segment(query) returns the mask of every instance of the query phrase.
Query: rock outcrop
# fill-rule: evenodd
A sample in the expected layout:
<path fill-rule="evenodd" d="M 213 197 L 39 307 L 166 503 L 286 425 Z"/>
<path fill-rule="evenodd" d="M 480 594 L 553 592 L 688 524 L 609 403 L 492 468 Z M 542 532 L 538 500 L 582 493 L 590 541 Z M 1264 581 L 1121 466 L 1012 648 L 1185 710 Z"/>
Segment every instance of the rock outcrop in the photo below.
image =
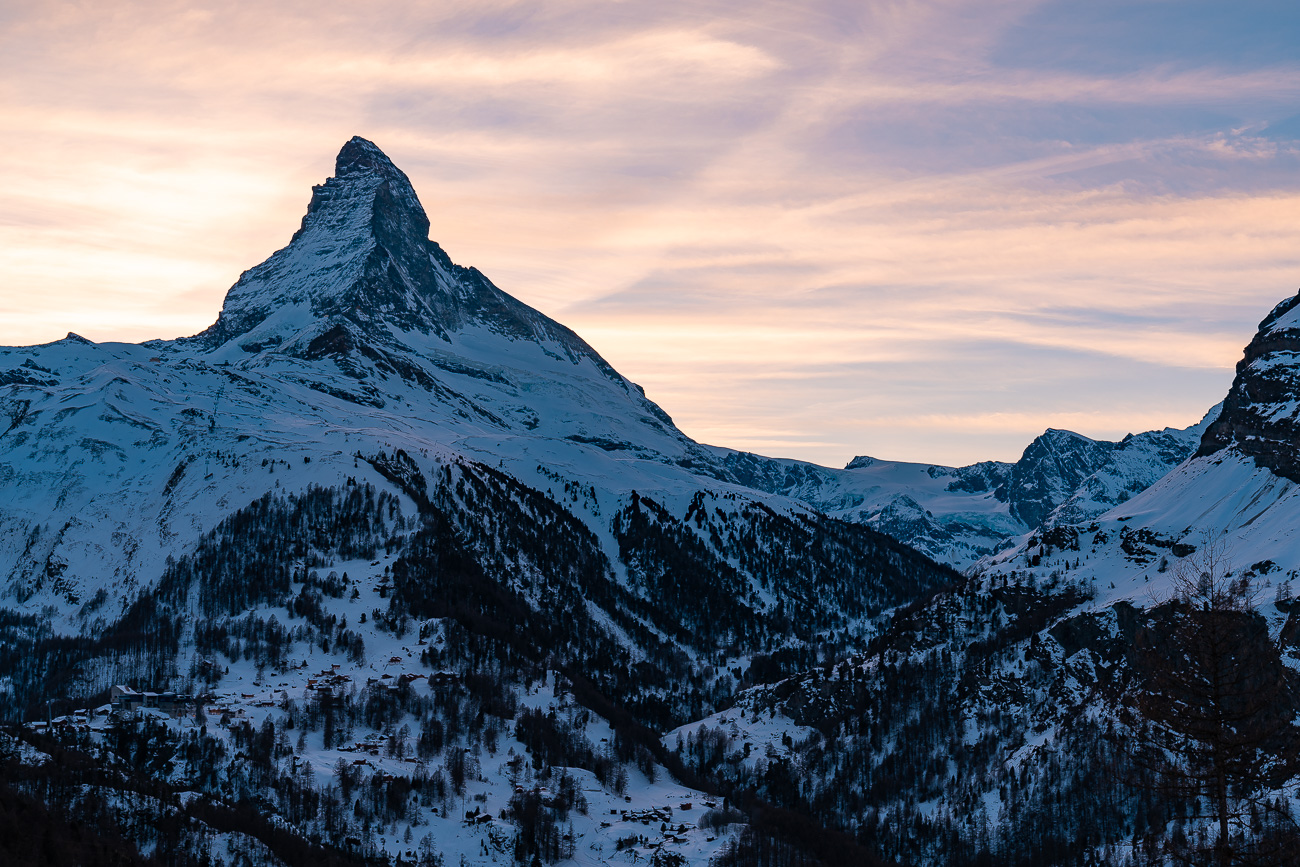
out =
<path fill-rule="evenodd" d="M 1300 293 L 1279 303 L 1260 324 L 1258 331 L 1246 348 L 1219 417 L 1204 433 L 1197 455 L 1209 455 L 1230 448 L 1254 460 L 1257 465 L 1293 481 L 1300 481 Z"/>

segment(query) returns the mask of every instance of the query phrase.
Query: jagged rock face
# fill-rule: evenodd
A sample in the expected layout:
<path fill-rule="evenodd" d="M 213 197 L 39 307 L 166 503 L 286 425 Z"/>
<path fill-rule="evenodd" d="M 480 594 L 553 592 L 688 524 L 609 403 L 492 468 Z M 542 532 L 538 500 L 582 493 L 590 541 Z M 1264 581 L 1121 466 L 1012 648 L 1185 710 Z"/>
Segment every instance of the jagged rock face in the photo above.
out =
<path fill-rule="evenodd" d="M 959 468 L 954 471 L 955 478 L 947 486 L 947 491 L 973 493 L 993 492 L 996 498 L 1004 502 L 1007 494 L 1006 484 L 1013 470 L 1013 465 L 995 461 L 986 461 Z"/>
<path fill-rule="evenodd" d="M 302 224 L 287 246 L 244 273 L 229 292 L 217 322 L 200 336 L 212 349 L 239 337 L 244 350 L 255 351 L 285 341 L 300 324 L 304 305 L 317 320 L 343 319 L 360 324 L 379 311 L 404 324 L 417 325 L 419 308 L 437 306 L 446 280 L 436 278 L 434 248 L 427 240 L 429 222 L 407 178 L 375 145 L 357 137 L 345 144 L 337 157 L 335 176 L 315 188 Z M 440 317 L 428 316 L 429 324 L 445 329 Z"/>
<path fill-rule="evenodd" d="M 919 548 L 931 548 L 951 542 L 954 534 L 935 521 L 933 514 L 908 495 L 899 495 L 878 512 L 867 516 L 865 523 L 877 530 L 897 539 L 906 539 L 911 544 Z"/>
<path fill-rule="evenodd" d="M 1257 465 L 1294 481 L 1300 481 L 1300 293 L 1277 305 L 1263 321 L 1236 368 L 1236 375 L 1218 420 L 1207 428 L 1196 454 L 1208 456 L 1229 447 L 1254 460 Z"/>
<path fill-rule="evenodd" d="M 1193 454 L 1204 431 L 1221 410 L 1217 405 L 1197 425 L 1184 429 L 1167 428 L 1163 430 L 1128 435 L 1115 446 L 1099 469 L 1083 480 L 1076 491 L 1052 512 L 1042 524 L 1046 527 L 1080 523 L 1089 520 L 1122 503 L 1149 487 Z"/>
<path fill-rule="evenodd" d="M 1004 491 L 999 490 L 999 498 L 1009 501 L 1012 515 L 1030 527 L 1038 527 L 1054 509 L 1071 496 L 1085 479 L 1101 468 L 1114 448 L 1114 443 L 1094 440 L 1069 431 L 1049 429 L 1030 444 L 1012 470 Z"/>

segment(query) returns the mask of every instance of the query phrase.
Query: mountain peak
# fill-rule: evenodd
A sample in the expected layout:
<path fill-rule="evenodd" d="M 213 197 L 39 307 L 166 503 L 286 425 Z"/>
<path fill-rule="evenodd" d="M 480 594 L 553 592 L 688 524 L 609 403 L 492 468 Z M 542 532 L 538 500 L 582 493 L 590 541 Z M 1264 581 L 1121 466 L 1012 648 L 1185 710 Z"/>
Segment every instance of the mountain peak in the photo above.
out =
<path fill-rule="evenodd" d="M 334 176 L 313 187 L 313 196 L 300 228 L 291 240 L 296 241 L 316 223 L 324 222 L 327 229 L 357 226 L 358 219 L 367 220 L 371 229 L 377 228 L 380 217 L 388 230 L 404 236 L 406 243 L 427 241 L 430 223 L 407 175 L 375 143 L 355 135 L 340 150 L 336 159 Z"/>
<path fill-rule="evenodd" d="M 336 159 L 334 181 L 373 179 L 379 181 L 380 200 L 400 207 L 412 221 L 411 229 L 421 241 L 428 237 L 429 221 L 408 177 L 379 147 L 372 142 L 359 136 L 355 136 L 343 145 Z"/>
<path fill-rule="evenodd" d="M 357 172 L 368 171 L 401 173 L 392 161 L 379 147 L 369 140 L 355 135 L 343 145 L 336 159 L 335 177 L 345 177 Z"/>
<path fill-rule="evenodd" d="M 477 269 L 457 266 L 429 236 L 430 223 L 407 175 L 374 143 L 357 135 L 345 143 L 337 155 L 334 175 L 312 188 L 312 196 L 301 224 L 287 245 L 244 273 L 228 292 L 218 320 L 202 334 L 182 342 L 229 362 L 288 356 L 310 361 L 333 358 L 350 377 L 362 377 L 362 370 L 377 369 L 424 383 L 430 379 L 414 370 L 426 364 L 428 355 L 450 349 L 455 334 L 476 328 L 513 340 L 544 344 L 543 355 L 577 363 L 585 357 L 622 390 L 632 387 L 573 332 L 498 289 Z M 656 406 L 652 410 L 662 422 L 671 423 Z"/>
<path fill-rule="evenodd" d="M 312 196 L 300 226 L 286 246 L 243 274 L 227 294 L 220 317 L 200 338 L 212 349 L 234 342 L 244 351 L 309 344 L 320 333 L 337 326 L 340 320 L 373 319 L 382 312 L 402 327 L 440 334 L 455 321 L 439 321 L 449 313 L 447 291 L 454 293 L 455 266 L 428 236 L 430 223 L 407 175 L 374 143 L 357 135 L 343 145 L 336 159 L 334 175 L 312 188 Z"/>

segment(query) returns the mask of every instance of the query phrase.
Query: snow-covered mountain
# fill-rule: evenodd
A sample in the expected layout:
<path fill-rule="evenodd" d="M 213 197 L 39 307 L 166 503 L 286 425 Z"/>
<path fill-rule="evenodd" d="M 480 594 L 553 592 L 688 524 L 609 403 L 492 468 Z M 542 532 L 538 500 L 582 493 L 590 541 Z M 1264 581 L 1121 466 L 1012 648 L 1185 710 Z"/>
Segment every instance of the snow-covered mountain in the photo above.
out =
<path fill-rule="evenodd" d="M 238 717 L 276 733 L 338 717 L 393 740 L 403 728 L 429 747 L 418 754 L 446 777 L 464 776 L 443 751 L 507 752 L 455 792 L 471 793 L 498 825 L 463 839 L 453 815 L 446 849 L 483 864 L 564 850 L 538 840 L 533 823 L 571 820 L 588 849 L 613 852 L 622 825 L 575 819 L 554 788 L 589 771 L 587 803 L 631 798 L 636 810 L 661 810 L 651 782 L 669 760 L 647 727 L 662 730 L 723 706 L 739 686 L 797 670 L 860 639 L 884 610 L 956 580 L 957 574 L 869 527 L 838 521 L 788 495 L 749 488 L 736 477 L 734 453 L 698 445 L 574 333 L 495 288 L 478 270 L 457 266 L 427 235 L 429 222 L 405 175 L 372 143 L 354 138 L 340 151 L 334 177 L 315 189 L 304 221 L 287 246 L 239 278 L 212 327 L 193 337 L 142 344 L 96 344 L 73 335 L 45 346 L 0 349 L 0 574 L 4 575 L 0 680 L 10 717 L 51 708 L 51 700 L 102 702 L 112 684 L 213 692 L 229 723 L 210 749 L 247 754 Z M 339 731 L 307 726 L 299 748 L 263 753 L 269 779 L 306 759 L 316 770 L 292 793 L 260 792 L 285 821 L 307 789 L 338 799 L 342 778 L 328 770 L 350 759 Z M 433 801 L 414 811 L 377 805 L 357 818 L 303 819 L 302 833 L 341 843 L 380 822 L 448 820 L 449 800 Z M 587 715 L 537 724 L 522 716 L 541 679 L 551 691 L 540 712 L 563 710 L 568 692 L 580 695 Z M 698 840 L 683 828 L 674 854 L 702 864 L 728 842 L 726 834 Z M 391 701 L 384 680 L 399 663 L 404 674 L 439 674 L 438 686 L 415 684 Z M 220 798 L 238 795 L 172 766 L 166 782 Z M 361 692 L 334 690 L 324 711 L 314 656 Z M 620 847 L 624 861 L 652 856 L 668 842 L 663 835 Z M 385 764 L 365 772 L 368 786 L 401 775 L 412 786 L 434 783 Z M 405 851 L 392 831 L 363 840 L 367 856 Z M 467 690 L 479 709 L 468 726 L 447 697 Z M 94 744 L 110 751 L 124 736 L 115 722 Z M 510 752 L 534 757 L 526 775 L 509 763 Z M 517 802 L 526 783 L 538 787 L 537 804 Z M 704 792 L 677 787 L 673 799 L 704 798 Z M 606 726 L 602 748 L 588 728 Z"/>
<path fill-rule="evenodd" d="M 1180 458 L 1186 433 L 1140 434 L 1116 445 L 1053 430 L 1038 438 L 1015 465 L 988 463 L 960 469 L 856 459 L 845 471 L 697 445 L 677 429 L 666 414 L 571 331 L 498 290 L 476 269 L 457 266 L 428 236 L 429 222 L 407 178 L 374 144 L 355 138 L 340 151 L 334 178 L 315 188 L 302 225 L 287 246 L 239 278 L 212 327 L 195 337 L 137 345 L 97 344 L 74 337 L 39 347 L 0 349 L 5 434 L 0 437 L 0 480 L 8 493 L 0 513 L 0 570 L 14 599 L 56 602 L 63 614 L 105 585 L 125 599 L 226 514 L 270 488 L 337 483 L 352 475 L 354 453 L 400 449 L 434 459 L 455 455 L 489 464 L 541 490 L 562 483 L 605 490 L 617 500 L 637 489 L 684 509 L 697 489 L 715 488 L 767 503 L 775 494 L 791 513 L 817 512 L 872 527 L 959 568 L 968 567 L 1069 499 L 1074 516 L 1153 480 Z M 275 480 L 261 476 L 263 462 L 282 469 Z"/>
<path fill-rule="evenodd" d="M 427 237 L 428 221 L 406 177 L 374 144 L 355 138 L 340 151 L 335 176 L 315 189 L 302 226 L 287 245 L 232 286 L 216 324 L 195 337 L 137 345 L 93 343 L 73 336 L 49 345 L 0 350 L 6 383 L 0 453 L 0 571 L 6 576 L 5 597 L 43 615 L 50 629 L 74 633 L 107 629 L 141 599 L 155 597 L 175 561 L 193 558 L 211 536 L 265 497 L 299 499 L 314 488 L 340 491 L 365 485 L 390 494 L 407 530 L 440 520 L 436 534 L 478 534 L 491 523 L 500 578 L 539 610 L 546 590 L 514 574 L 539 556 L 515 550 L 557 522 L 567 525 L 604 602 L 592 603 L 588 616 L 639 625 L 592 625 L 637 655 L 671 635 L 697 652 L 745 659 L 823 634 L 861 632 L 878 611 L 951 579 L 953 574 L 870 529 L 834 521 L 794 498 L 747 487 L 736 480 L 734 454 L 697 445 L 574 333 L 498 290 L 476 270 L 457 266 Z M 485 563 L 484 542 L 462 540 L 466 558 Z M 524 508 L 512 526 L 499 516 Z M 86 687 L 103 688 L 87 673 Z"/>
<path fill-rule="evenodd" d="M 754 488 L 791 497 L 838 519 L 861 523 L 904 542 L 937 560 L 965 571 L 1024 534 L 1063 522 L 1077 522 L 1096 516 L 1154 483 L 1195 451 L 1205 428 L 1218 412 L 1217 406 L 1198 424 L 1185 429 L 1168 428 L 1129 435 L 1119 442 L 1094 440 L 1069 431 L 1050 429 L 1032 441 L 1016 463 L 987 461 L 961 467 L 880 460 L 866 456 L 855 457 L 843 470 L 716 449 L 728 477 Z"/>
<path fill-rule="evenodd" d="M 341 150 L 335 176 L 315 189 L 302 226 L 286 247 L 243 275 L 230 291 L 215 325 L 193 338 L 137 345 L 91 343 L 74 336 L 46 346 L 0 350 L 6 385 L 0 464 L 7 495 L 0 516 L 6 543 L 0 564 L 15 597 L 75 600 L 108 578 L 128 590 L 156 575 L 164 557 L 182 552 L 217 520 L 270 488 L 293 490 L 308 484 L 336 484 L 353 474 L 353 454 L 400 449 L 435 460 L 452 454 L 497 465 L 543 489 L 565 483 L 606 488 L 616 499 L 637 488 L 687 500 L 701 484 L 687 467 L 724 475 L 716 457 L 681 434 L 662 411 L 572 332 L 500 291 L 475 269 L 456 266 L 427 236 L 429 223 L 406 177 L 371 143 L 355 138 Z M 264 466 L 284 466 L 275 479 L 266 478 Z"/>
<path fill-rule="evenodd" d="M 1064 523 L 1078 523 L 1096 516 L 1126 501 L 1152 485 L 1189 457 L 1199 445 L 1205 430 L 1219 416 L 1221 404 L 1210 409 L 1199 423 L 1185 429 L 1168 428 L 1127 436 L 1112 447 L 1099 467 L 1075 485 L 1074 491 L 1056 504 L 1039 525 L 1049 527 Z"/>
<path fill-rule="evenodd" d="M 430 223 L 407 177 L 370 141 L 348 141 L 288 245 L 239 277 L 213 326 L 196 336 L 137 345 L 66 339 L 42 346 L 0 349 L 0 701 L 7 719 L 60 715 L 67 725 L 55 738 L 30 726 L 0 738 L 0 767 L 26 767 L 22 796 L 50 803 L 54 792 L 91 791 L 68 822 L 131 832 L 102 842 L 188 863 L 490 864 L 547 862 L 683 865 L 932 863 L 1068 863 L 1082 848 L 1113 864 L 1136 833 L 1189 812 L 1098 779 L 1099 768 L 1122 760 L 1110 751 L 1134 633 L 1180 558 L 1194 557 L 1207 533 L 1230 540 L 1242 573 L 1278 583 L 1300 574 L 1295 475 L 1293 298 L 1264 321 L 1225 404 L 1192 429 L 1143 432 L 1113 443 L 1049 429 L 1017 461 L 956 468 L 856 458 L 841 470 L 699 444 L 574 333 L 452 261 L 428 236 Z M 132 698 L 132 690 L 189 694 Z"/>

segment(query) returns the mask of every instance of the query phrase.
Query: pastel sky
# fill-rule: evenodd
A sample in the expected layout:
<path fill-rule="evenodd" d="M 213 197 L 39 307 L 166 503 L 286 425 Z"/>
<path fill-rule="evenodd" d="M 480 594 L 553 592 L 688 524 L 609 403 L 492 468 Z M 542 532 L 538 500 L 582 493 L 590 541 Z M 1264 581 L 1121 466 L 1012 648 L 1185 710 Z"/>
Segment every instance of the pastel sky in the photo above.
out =
<path fill-rule="evenodd" d="M 432 235 L 458 263 L 478 266 L 502 288 L 575 329 L 699 440 L 839 466 L 856 454 L 951 464 L 1016 457 L 1047 426 L 1103 437 L 1194 422 L 1227 391 L 1235 363 L 1261 317 L 1300 286 L 1300 8 L 1293 0 L 926 0 L 438 2 L 0 2 L 0 345 L 46 342 L 73 331 L 99 341 L 181 336 L 208 326 L 237 275 L 285 244 L 343 142 L 356 133 L 377 142 L 410 176 L 432 219 Z"/>

